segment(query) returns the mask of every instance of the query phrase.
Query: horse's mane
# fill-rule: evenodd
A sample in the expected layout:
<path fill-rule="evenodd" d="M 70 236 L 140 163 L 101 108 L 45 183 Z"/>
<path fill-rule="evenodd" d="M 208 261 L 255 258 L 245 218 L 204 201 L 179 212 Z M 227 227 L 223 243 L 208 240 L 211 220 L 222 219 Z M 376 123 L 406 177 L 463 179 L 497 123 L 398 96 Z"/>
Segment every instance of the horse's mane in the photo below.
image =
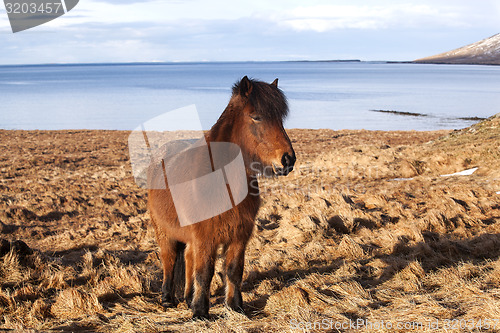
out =
<path fill-rule="evenodd" d="M 288 106 L 286 98 L 283 92 L 275 85 L 245 77 L 233 85 L 232 90 L 232 97 L 239 95 L 247 98 L 249 103 L 253 106 L 256 113 L 266 120 L 273 122 L 282 122 L 288 113 Z M 234 120 L 238 116 L 238 110 L 234 109 L 234 105 L 230 103 L 208 133 L 208 139 L 211 141 L 216 138 L 220 141 L 225 141 L 229 142 Z"/>
<path fill-rule="evenodd" d="M 267 120 L 282 121 L 288 115 L 288 104 L 285 95 L 277 86 L 252 79 L 248 79 L 252 86 L 252 89 L 248 97 L 250 103 L 254 106 L 255 112 Z M 233 85 L 232 91 L 233 95 L 238 94 L 241 90 L 242 81 L 247 78 L 244 78 Z"/>

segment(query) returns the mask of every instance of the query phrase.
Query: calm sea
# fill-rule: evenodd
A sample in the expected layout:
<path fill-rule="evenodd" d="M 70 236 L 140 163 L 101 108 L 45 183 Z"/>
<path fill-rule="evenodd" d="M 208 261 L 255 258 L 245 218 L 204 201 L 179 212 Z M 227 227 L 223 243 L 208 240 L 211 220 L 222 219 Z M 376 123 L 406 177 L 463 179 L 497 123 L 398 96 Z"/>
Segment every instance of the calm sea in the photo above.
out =
<path fill-rule="evenodd" d="M 18 66 L 0 66 L 0 129 L 109 129 L 130 130 L 147 120 L 169 111 L 189 105 L 195 104 L 204 128 L 209 129 L 228 103 L 232 84 L 244 75 L 270 82 L 276 78 L 289 100 L 291 114 L 284 125 L 289 128 L 369 129 L 374 130 L 427 130 L 463 128 L 475 122 L 462 118 L 475 117 L 487 117 L 500 112 L 500 67 L 485 66 L 404 64 L 358 62 L 252 62 L 246 63 L 189 63 L 143 64 L 53 65 Z M 415 116 L 373 111 L 373 109 L 421 114 Z"/>

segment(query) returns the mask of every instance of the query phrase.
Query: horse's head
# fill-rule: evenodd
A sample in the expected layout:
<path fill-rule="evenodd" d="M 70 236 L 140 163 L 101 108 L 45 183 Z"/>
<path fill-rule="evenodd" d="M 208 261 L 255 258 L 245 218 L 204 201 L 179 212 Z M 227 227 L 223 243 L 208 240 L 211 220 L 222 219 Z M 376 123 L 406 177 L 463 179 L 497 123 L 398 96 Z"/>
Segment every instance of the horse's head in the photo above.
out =
<path fill-rule="evenodd" d="M 264 82 L 248 79 L 246 76 L 233 86 L 233 93 L 227 109 L 221 117 L 221 120 L 231 123 L 231 141 L 239 145 L 242 150 L 247 170 L 253 174 L 261 174 L 266 176 L 279 175 L 286 175 L 292 171 L 296 160 L 295 153 L 290 140 L 283 126 L 283 121 L 289 111 L 286 99 L 283 93 L 277 86 L 278 80 L 270 84 Z"/>

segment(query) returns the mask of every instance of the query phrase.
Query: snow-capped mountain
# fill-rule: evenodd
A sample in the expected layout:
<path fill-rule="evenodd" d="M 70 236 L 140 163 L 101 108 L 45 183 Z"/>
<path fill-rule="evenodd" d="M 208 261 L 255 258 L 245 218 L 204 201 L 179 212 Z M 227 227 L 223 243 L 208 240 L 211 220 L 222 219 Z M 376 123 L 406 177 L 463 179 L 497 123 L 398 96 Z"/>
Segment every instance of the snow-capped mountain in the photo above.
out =
<path fill-rule="evenodd" d="M 500 34 L 495 35 L 475 43 L 450 51 L 436 55 L 415 60 L 415 62 L 422 63 L 438 63 L 461 64 L 489 64 L 500 65 Z"/>

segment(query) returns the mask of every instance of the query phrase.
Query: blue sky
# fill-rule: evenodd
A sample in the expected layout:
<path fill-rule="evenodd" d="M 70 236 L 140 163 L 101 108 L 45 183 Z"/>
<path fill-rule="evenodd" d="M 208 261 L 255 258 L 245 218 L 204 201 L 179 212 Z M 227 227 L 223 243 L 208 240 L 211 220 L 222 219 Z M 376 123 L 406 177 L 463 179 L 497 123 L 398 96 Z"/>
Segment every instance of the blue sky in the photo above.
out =
<path fill-rule="evenodd" d="M 11 32 L 5 8 L 0 5 L 0 64 L 70 63 L 160 61 L 261 61 L 347 59 L 405 61 L 439 53 L 474 42 L 500 32 L 500 0 L 402 0 L 331 1 L 257 0 L 240 2 L 221 0 L 162 0 L 146 1 L 124 0 L 80 0 L 79 4 L 64 16 L 41 26 L 15 34 Z"/>

